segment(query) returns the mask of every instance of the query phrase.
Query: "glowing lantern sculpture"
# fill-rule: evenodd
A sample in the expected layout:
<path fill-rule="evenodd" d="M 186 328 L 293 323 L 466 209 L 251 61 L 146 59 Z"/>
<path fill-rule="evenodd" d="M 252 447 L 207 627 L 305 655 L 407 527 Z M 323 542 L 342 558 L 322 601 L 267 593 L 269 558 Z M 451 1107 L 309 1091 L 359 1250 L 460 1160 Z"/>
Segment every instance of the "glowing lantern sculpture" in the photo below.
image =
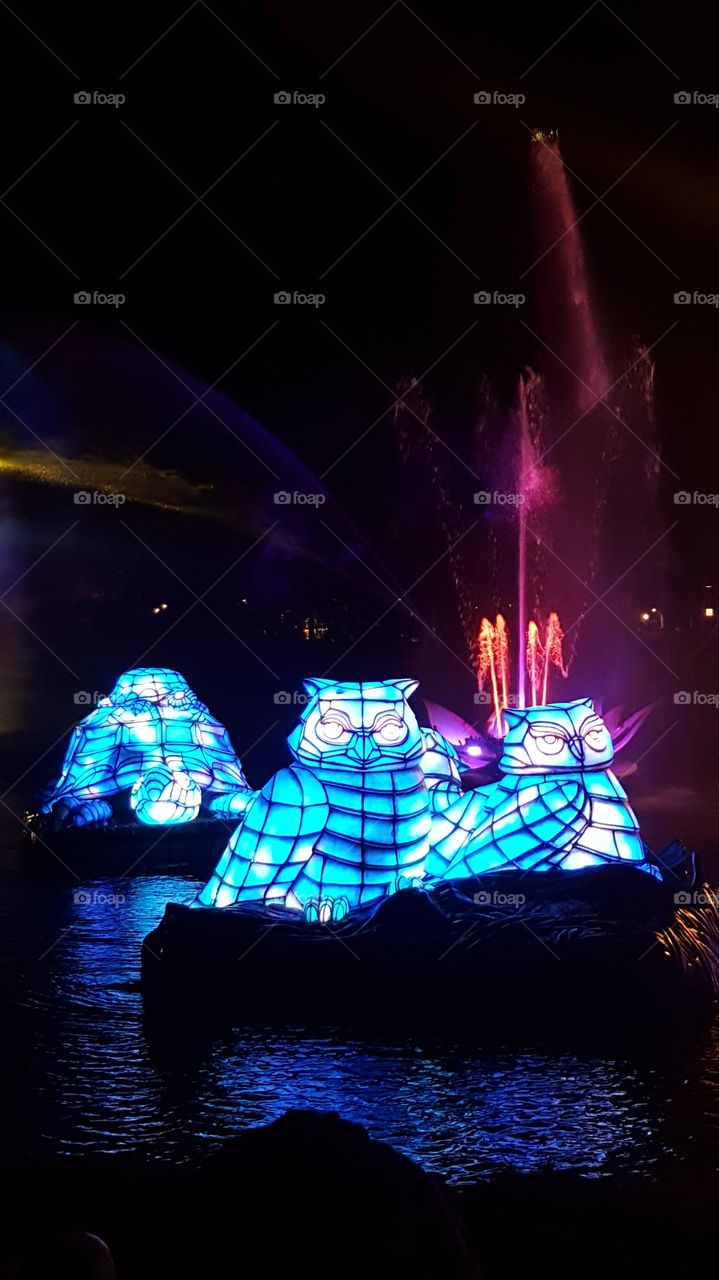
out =
<path fill-rule="evenodd" d="M 349 908 L 375 901 L 424 877 L 431 823 L 429 792 L 423 767 L 424 739 L 407 699 L 417 687 L 416 680 L 340 683 L 327 679 L 311 679 L 304 682 L 310 696 L 298 726 L 287 740 L 294 762 L 274 775 L 254 800 L 195 905 L 217 907 L 260 900 L 304 911 L 308 919 L 326 921 L 342 918 Z"/>
<path fill-rule="evenodd" d="M 407 700 L 418 684 L 411 680 L 353 683 L 317 679 L 304 681 L 310 697 L 298 726 L 288 740 L 294 763 L 279 771 L 252 800 L 210 880 L 192 905 L 218 907 L 261 901 L 303 911 L 310 921 L 340 920 L 351 908 L 374 902 L 406 886 L 508 870 L 582 869 L 619 861 L 655 872 L 646 861 L 638 824 L 620 785 L 608 767 L 614 755 L 610 734 L 589 699 L 502 712 L 507 730 L 499 766 L 505 776 L 498 782 L 463 791 L 461 781 L 462 765 L 456 751 L 436 729 L 421 731 Z"/>
<path fill-rule="evenodd" d="M 60 777 L 42 807 L 70 826 L 105 825 L 122 806 L 123 795 L 139 823 L 152 825 L 185 824 L 197 817 L 204 798 L 210 816 L 240 816 L 253 796 L 224 726 L 209 713 L 180 674 L 164 668 L 139 668 L 122 675 L 108 697 L 100 699 L 95 709 L 73 730 Z"/>
<path fill-rule="evenodd" d="M 172 770 L 166 765 L 152 765 L 133 785 L 130 797 L 130 803 L 139 820 L 146 824 L 169 825 L 189 821 L 196 817 L 201 807 L 202 795 L 200 786 L 185 773 L 178 769 Z"/>
<path fill-rule="evenodd" d="M 502 713 L 506 728 L 499 765 L 504 776 L 498 783 L 482 789 L 484 810 L 473 832 L 462 842 L 443 875 L 451 879 L 500 871 L 578 870 L 616 862 L 629 863 L 655 874 L 655 868 L 646 861 L 639 825 L 620 784 L 609 768 L 615 752 L 609 731 L 589 698 L 571 702 L 550 704 L 519 710 L 506 708 Z"/>

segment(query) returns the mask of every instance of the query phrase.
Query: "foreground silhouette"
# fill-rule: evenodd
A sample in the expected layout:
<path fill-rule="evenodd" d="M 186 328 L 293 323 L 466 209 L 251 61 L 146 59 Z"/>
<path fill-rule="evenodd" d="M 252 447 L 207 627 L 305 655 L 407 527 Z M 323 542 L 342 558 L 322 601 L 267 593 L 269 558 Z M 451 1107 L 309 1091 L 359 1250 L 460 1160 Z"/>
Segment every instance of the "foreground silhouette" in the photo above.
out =
<path fill-rule="evenodd" d="M 130 1168 L 123 1160 L 65 1161 L 43 1177 L 33 1170 L 25 1187 L 17 1179 L 13 1190 L 15 1237 L 9 1249 L 5 1231 L 0 1280 L 143 1280 L 259 1274 L 273 1278 L 308 1269 L 314 1277 L 377 1275 L 435 1280 L 471 1280 L 479 1275 L 450 1195 L 443 1185 L 386 1144 L 371 1140 L 364 1129 L 331 1113 L 293 1111 L 268 1126 L 251 1130 L 229 1141 L 198 1170 Z M 98 1231 L 103 1240 L 85 1233 Z"/>

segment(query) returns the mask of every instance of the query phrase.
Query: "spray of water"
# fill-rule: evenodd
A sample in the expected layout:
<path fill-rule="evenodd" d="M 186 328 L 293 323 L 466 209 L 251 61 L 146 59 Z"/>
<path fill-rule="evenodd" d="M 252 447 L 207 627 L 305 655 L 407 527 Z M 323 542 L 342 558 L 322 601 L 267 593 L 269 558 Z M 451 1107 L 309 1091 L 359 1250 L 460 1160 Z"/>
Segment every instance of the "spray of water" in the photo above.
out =
<path fill-rule="evenodd" d="M 480 514 L 466 502 L 466 474 L 457 468 L 432 429 L 433 408 L 421 388 L 413 389 L 414 418 L 400 403 L 396 421 L 404 457 L 420 443 L 436 509 L 449 551 L 451 573 L 467 648 L 482 688 L 491 686 L 495 708 L 509 697 L 507 619 L 517 642 L 513 654 L 513 706 L 546 702 L 551 670 L 565 675 L 574 660 L 584 620 L 603 588 L 617 577 L 615 565 L 636 560 L 639 569 L 623 577 L 621 591 L 631 591 L 639 573 L 649 574 L 649 564 L 640 556 L 653 523 L 659 460 L 653 416 L 653 366 L 649 352 L 636 338 L 629 361 L 625 350 L 620 357 L 628 372 L 616 380 L 597 320 L 597 309 L 588 275 L 577 212 L 556 136 L 538 133 L 531 149 L 530 169 L 533 221 L 538 237 L 534 296 L 538 299 L 542 372 L 526 367 L 519 377 L 513 405 L 501 405 L 495 386 L 486 373 L 480 377 L 474 434 L 466 449 L 482 488 L 514 493 L 516 504 L 489 505 Z M 592 634 L 600 635 L 601 616 L 595 613 Z M 559 615 L 568 622 L 564 645 Z M 477 524 L 476 532 L 466 536 L 470 521 Z M 418 433 L 417 415 L 428 427 Z M 489 623 L 497 609 L 502 622 Z"/>
<path fill-rule="evenodd" d="M 477 675 L 479 692 L 488 692 L 492 705 L 490 728 L 495 736 L 502 737 L 505 731 L 503 712 L 510 706 L 525 707 L 525 701 L 511 691 L 509 674 L 510 668 L 509 656 L 510 650 L 509 633 L 503 615 L 497 615 L 494 623 L 487 617 L 482 617 L 477 638 Z M 550 668 L 554 666 L 565 679 L 569 673 L 564 661 L 562 645 L 563 634 L 558 614 L 551 611 L 545 625 L 543 644 L 540 633 L 540 627 L 534 619 L 529 620 L 524 645 L 520 631 L 519 666 L 523 675 L 522 687 L 526 690 L 528 683 L 532 706 L 547 705 Z"/>

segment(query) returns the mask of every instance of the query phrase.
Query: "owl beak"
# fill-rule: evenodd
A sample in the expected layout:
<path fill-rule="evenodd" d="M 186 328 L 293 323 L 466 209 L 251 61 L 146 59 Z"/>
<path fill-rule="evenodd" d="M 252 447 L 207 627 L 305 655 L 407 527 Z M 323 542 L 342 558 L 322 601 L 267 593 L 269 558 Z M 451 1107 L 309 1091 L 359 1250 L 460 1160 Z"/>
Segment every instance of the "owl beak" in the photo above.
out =
<path fill-rule="evenodd" d="M 583 738 L 576 736 L 569 739 L 568 743 L 571 754 L 582 767 L 585 763 L 585 748 Z"/>
<path fill-rule="evenodd" d="M 380 755 L 380 751 L 370 735 L 357 734 L 354 741 L 347 754 L 354 758 L 361 764 L 368 764 Z"/>

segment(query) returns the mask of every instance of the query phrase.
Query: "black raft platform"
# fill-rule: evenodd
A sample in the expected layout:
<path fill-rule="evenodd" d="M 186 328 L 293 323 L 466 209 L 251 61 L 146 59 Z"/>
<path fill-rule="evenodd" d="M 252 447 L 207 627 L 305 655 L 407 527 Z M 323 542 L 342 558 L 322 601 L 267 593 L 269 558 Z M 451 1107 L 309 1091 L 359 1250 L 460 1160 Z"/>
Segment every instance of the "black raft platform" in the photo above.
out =
<path fill-rule="evenodd" d="M 106 826 L 69 827 L 56 823 L 51 815 L 26 814 L 22 844 L 28 856 L 62 871 L 93 877 L 101 875 L 180 872 L 207 879 L 217 863 L 236 825 L 234 821 L 200 816 L 190 823 L 165 826 L 142 825 L 133 818 L 125 822 L 113 818 Z"/>
<path fill-rule="evenodd" d="M 142 951 L 142 985 L 148 1011 L 165 1013 L 219 1010 L 241 1019 L 347 1023 L 366 1018 L 423 1024 L 449 1021 L 456 1030 L 478 1031 L 493 1017 L 527 1018 L 575 1012 L 593 1019 L 604 1015 L 655 1020 L 667 1026 L 707 1008 L 719 989 L 719 899 L 702 881 L 694 860 L 676 844 L 662 855 L 663 881 L 631 867 L 618 865 L 578 872 L 510 873 L 439 884 L 429 890 L 406 889 L 331 926 L 309 924 L 297 913 L 255 904 L 218 909 L 193 909 L 169 903 L 159 926 L 145 939 Z"/>

